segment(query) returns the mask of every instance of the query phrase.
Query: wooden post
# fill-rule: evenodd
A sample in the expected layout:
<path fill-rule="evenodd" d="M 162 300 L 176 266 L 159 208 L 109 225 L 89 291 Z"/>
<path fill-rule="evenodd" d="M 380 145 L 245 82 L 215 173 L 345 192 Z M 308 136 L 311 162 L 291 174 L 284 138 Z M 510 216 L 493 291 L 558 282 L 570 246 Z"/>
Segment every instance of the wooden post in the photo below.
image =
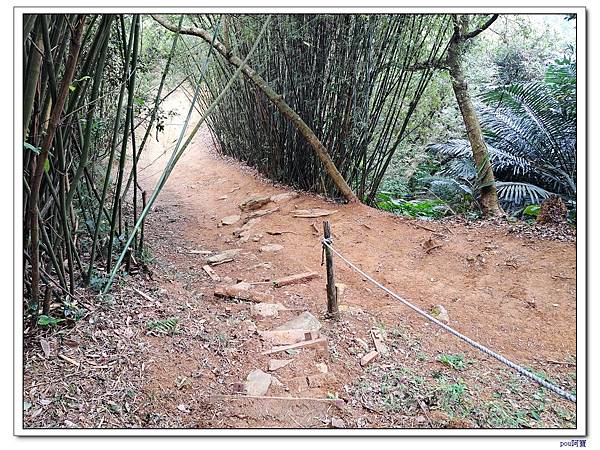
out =
<path fill-rule="evenodd" d="M 327 279 L 327 294 L 328 316 L 336 320 L 339 320 L 339 311 L 337 299 L 337 295 L 334 277 L 333 262 L 333 254 L 330 248 L 324 245 Z M 325 240 L 329 240 L 331 236 L 331 231 L 329 221 L 324 221 L 323 224 Z"/>

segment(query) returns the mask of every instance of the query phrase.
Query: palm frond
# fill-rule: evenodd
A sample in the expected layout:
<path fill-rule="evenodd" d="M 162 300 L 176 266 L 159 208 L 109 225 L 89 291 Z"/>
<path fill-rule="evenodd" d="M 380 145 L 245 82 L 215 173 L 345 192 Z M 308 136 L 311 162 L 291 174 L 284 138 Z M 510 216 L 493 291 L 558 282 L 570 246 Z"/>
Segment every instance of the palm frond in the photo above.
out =
<path fill-rule="evenodd" d="M 529 183 L 515 182 L 497 182 L 496 184 L 498 195 L 500 200 L 511 205 L 538 204 L 553 194 L 538 186 Z"/>
<path fill-rule="evenodd" d="M 576 198 L 576 68 L 574 60 L 564 59 L 549 65 L 544 81 L 513 84 L 495 88 L 481 95 L 483 106 L 481 112 L 481 122 L 493 170 L 496 177 L 499 196 L 505 205 L 522 204 L 525 200 L 537 204 L 552 192 L 562 195 L 568 203 Z M 474 180 L 475 176 L 471 149 L 468 140 L 459 139 L 430 145 L 426 149 L 439 157 L 443 166 L 440 175 L 450 176 L 458 180 Z"/>

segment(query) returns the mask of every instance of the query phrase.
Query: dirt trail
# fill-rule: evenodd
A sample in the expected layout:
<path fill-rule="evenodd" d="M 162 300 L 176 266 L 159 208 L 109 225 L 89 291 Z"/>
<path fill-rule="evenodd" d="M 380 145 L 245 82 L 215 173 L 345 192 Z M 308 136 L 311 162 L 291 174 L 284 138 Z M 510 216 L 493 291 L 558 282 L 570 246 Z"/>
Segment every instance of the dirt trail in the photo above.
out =
<path fill-rule="evenodd" d="M 575 405 L 542 389 L 418 316 L 335 259 L 336 282 L 346 286 L 340 294 L 341 321 L 326 320 L 325 270 L 321 265 L 321 219 L 291 217 L 299 209 L 319 208 L 337 211 L 330 216 L 335 248 L 376 279 L 426 311 L 440 304 L 448 311 L 450 326 L 496 351 L 543 374 L 566 389 L 575 390 L 575 294 L 576 260 L 574 243 L 518 237 L 510 232 L 510 225 L 434 223 L 402 218 L 361 205 L 339 205 L 307 193 L 257 210 L 278 209 L 255 220 L 245 243 L 232 233 L 250 215 L 238 206 L 252 194 L 271 195 L 291 192 L 259 177 L 255 171 L 216 153 L 208 130 L 203 128 L 176 167 L 147 220 L 145 230 L 151 274 L 141 270 L 122 279 L 107 298 L 95 297 L 80 304 L 88 310 L 84 319 L 69 327 L 32 331 L 25 337 L 25 424 L 30 427 L 208 427 L 213 428 L 282 427 L 297 428 L 320 427 L 575 427 Z M 272 347 L 258 335 L 291 320 L 304 310 L 313 314 L 322 325 L 320 332 L 328 341 L 328 354 L 306 348 L 295 354 L 261 355 Z M 177 111 L 157 141 L 153 139 L 142 160 L 139 182 L 150 194 L 177 138 L 188 102 L 183 96 L 172 96 L 166 107 Z M 215 287 L 240 281 L 255 283 L 250 291 L 270 294 L 287 309 L 275 317 L 261 317 L 251 313 L 251 302 L 214 297 Z M 293 362 L 274 371 L 267 395 L 286 399 L 222 398 L 214 395 L 233 395 L 255 368 L 267 372 L 270 359 L 289 359 Z M 214 254 L 230 249 L 241 249 L 233 261 L 212 267 L 221 282 L 214 282 L 203 269 L 208 253 Z M 365 368 L 360 365 L 361 357 L 374 347 L 371 329 L 382 334 L 389 352 Z M 276 288 L 269 281 L 310 270 L 321 276 L 306 283 Z M 178 332 L 165 335 L 147 332 L 150 321 L 179 317 Z M 242 215 L 236 224 L 220 226 L 222 217 Z M 342 406 L 312 399 L 342 398 Z M 260 251 L 267 244 L 282 245 L 277 252 Z"/>
<path fill-rule="evenodd" d="M 403 329 L 430 353 L 465 353 L 487 374 L 500 366 L 427 322 L 356 274 L 342 262 L 336 259 L 336 282 L 347 285 L 341 299 L 343 320 L 337 324 L 324 320 L 326 303 L 320 241 L 323 219 L 292 218 L 295 209 L 321 208 L 338 211 L 328 217 L 333 229 L 335 247 L 376 279 L 427 311 L 440 304 L 447 309 L 452 327 L 521 364 L 535 368 L 556 369 L 547 361 L 563 361 L 575 355 L 575 244 L 527 239 L 507 234 L 507 227 L 468 225 L 443 225 L 400 218 L 362 205 L 338 205 L 308 193 L 280 203 L 266 205 L 261 209 L 279 208 L 253 225 L 248 242 L 242 243 L 231 233 L 243 223 L 220 227 L 221 218 L 241 213 L 238 205 L 252 195 L 273 195 L 291 191 L 260 178 L 252 169 L 216 154 L 209 132 L 204 127 L 177 166 L 158 201 L 147 226 L 147 235 L 158 264 L 158 275 L 170 274 L 162 285 L 181 306 L 199 295 L 206 310 L 189 312 L 210 322 L 210 315 L 227 324 L 223 345 L 226 373 L 212 376 L 218 383 L 201 377 L 193 382 L 195 389 L 230 394 L 232 383 L 243 381 L 252 368 L 266 369 L 268 357 L 259 356 L 262 348 L 259 337 L 248 338 L 246 319 L 252 318 L 260 331 L 290 318 L 290 313 L 272 322 L 249 317 L 249 303 L 234 303 L 212 298 L 215 283 L 201 270 L 205 257 L 189 251 L 202 250 L 217 252 L 238 247 L 242 251 L 234 261 L 214 267 L 219 276 L 231 281 L 262 282 L 306 271 L 319 272 L 322 278 L 298 285 L 275 290 L 267 284 L 258 284 L 254 289 L 275 294 L 276 300 L 289 308 L 309 311 L 321 320 L 339 364 L 329 364 L 336 380 L 320 394 L 340 392 L 363 371 L 356 358 L 346 352 L 356 336 L 372 344 L 368 332 L 373 325 L 389 331 Z M 240 403 L 220 404 L 220 426 L 314 426 L 314 405 L 301 404 L 291 419 L 284 416 L 292 410 L 288 403 L 273 401 L 274 414 L 263 412 L 266 401 L 250 402 L 239 418 L 226 416 L 227 407 L 240 411 Z M 165 340 L 153 339 L 151 344 L 158 346 L 160 373 L 172 381 L 178 372 L 194 373 L 200 361 L 214 357 L 201 345 L 191 345 L 183 351 Z M 152 162 L 164 151 L 164 144 L 174 144 L 179 127 L 173 125 L 145 157 Z M 294 377 L 310 375 L 311 357 L 306 364 L 280 370 L 284 383 Z M 280 244 L 284 249 L 273 253 L 259 250 L 265 244 Z M 141 181 L 150 190 L 157 178 L 157 174 Z M 158 172 L 166 156 L 152 164 Z M 439 247 L 426 251 L 429 239 Z M 170 356 L 177 351 L 177 361 Z"/>

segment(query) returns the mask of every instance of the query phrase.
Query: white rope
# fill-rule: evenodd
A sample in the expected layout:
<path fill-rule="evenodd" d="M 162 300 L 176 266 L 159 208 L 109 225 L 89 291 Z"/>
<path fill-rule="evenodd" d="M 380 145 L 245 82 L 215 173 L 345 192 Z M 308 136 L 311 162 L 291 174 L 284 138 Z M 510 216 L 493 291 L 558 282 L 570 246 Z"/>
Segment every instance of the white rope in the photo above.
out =
<path fill-rule="evenodd" d="M 576 403 L 576 397 L 563 389 L 545 380 L 517 364 L 457 331 L 445 324 L 392 291 L 374 279 L 355 265 L 341 254 L 337 250 L 333 248 L 331 238 L 327 239 L 323 238 L 321 243 L 332 251 L 349 266 L 390 295 L 430 321 L 474 347 L 503 363 L 558 395 Z"/>

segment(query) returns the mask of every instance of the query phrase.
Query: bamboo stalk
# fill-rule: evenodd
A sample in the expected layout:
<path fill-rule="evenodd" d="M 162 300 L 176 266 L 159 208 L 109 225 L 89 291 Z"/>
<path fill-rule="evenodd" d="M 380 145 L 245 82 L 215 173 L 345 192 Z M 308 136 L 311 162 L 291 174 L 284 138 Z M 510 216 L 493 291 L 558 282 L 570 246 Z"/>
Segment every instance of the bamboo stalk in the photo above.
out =
<path fill-rule="evenodd" d="M 128 78 L 129 64 L 129 60 L 131 53 L 131 45 L 133 40 L 130 39 L 124 58 L 123 65 L 123 75 L 116 107 L 115 120 L 111 140 L 109 157 L 107 163 L 101 196 L 99 204 L 99 210 L 95 224 L 90 253 L 89 267 L 85 279 L 86 285 L 90 282 L 94 266 L 97 243 L 98 242 L 102 213 L 107 197 L 108 189 L 112 167 L 116 151 L 116 144 L 122 110 L 122 106 L 126 84 L 125 82 Z M 125 33 L 124 19 L 120 15 L 120 22 L 122 33 Z"/>
<path fill-rule="evenodd" d="M 140 24 L 139 15 L 135 15 L 133 21 L 131 30 L 133 37 L 130 36 L 130 41 L 133 40 L 131 74 L 129 78 L 128 91 L 128 100 L 126 114 L 121 151 L 120 155 L 118 172 L 113 204 L 112 214 L 108 239 L 108 253 L 106 263 L 107 272 L 110 272 L 112 260 L 113 237 L 115 233 L 115 228 L 121 203 L 120 196 L 123 180 L 123 176 L 124 172 L 129 128 L 133 111 L 133 106 L 135 83 L 135 75 L 137 67 L 137 61 L 139 46 L 139 42 Z"/>
<path fill-rule="evenodd" d="M 79 54 L 84 24 L 85 16 L 79 16 L 73 31 L 73 35 L 71 40 L 69 60 L 68 60 L 57 100 L 52 110 L 48 129 L 44 138 L 40 154 L 36 156 L 35 167 L 35 171 L 32 177 L 30 200 L 30 219 L 31 251 L 31 287 L 30 310 L 37 311 L 39 300 L 39 272 L 40 268 L 39 253 L 39 235 L 38 210 L 37 206 L 44 167 L 51 147 L 58 124 L 74 73 Z"/>
<path fill-rule="evenodd" d="M 107 54 L 111 23 L 112 21 L 112 15 L 106 15 L 103 24 L 103 31 L 99 32 L 100 36 L 100 55 L 94 73 L 92 90 L 90 100 L 91 98 L 86 117 L 86 125 L 82 149 L 78 166 L 72 181 L 65 203 L 66 208 L 70 207 L 72 201 L 78 185 L 88 162 L 91 139 L 91 132 L 94 125 L 93 121 L 96 108 L 96 103 L 99 93 L 100 83 L 103 74 Z"/>
<path fill-rule="evenodd" d="M 275 91 L 255 70 L 247 66 L 243 65 L 241 59 L 231 54 L 230 50 L 221 43 L 217 41 L 213 45 L 218 52 L 237 68 L 241 67 L 244 73 L 273 103 L 282 114 L 290 120 L 311 146 L 330 177 L 343 196 L 350 202 L 358 201 L 358 199 L 346 182 L 331 159 L 327 150 L 311 129 L 302 119 L 285 101 L 282 96 Z M 179 32 L 200 37 L 210 44 L 212 36 L 206 31 L 201 29 L 190 27 L 182 27 Z M 163 17 L 158 15 L 151 15 L 155 20 L 166 28 L 172 31 L 177 29 Z"/>
<path fill-rule="evenodd" d="M 258 36 L 242 64 L 237 69 L 231 77 L 226 85 L 219 95 L 206 110 L 184 143 L 180 147 L 176 147 L 155 188 L 146 206 L 140 215 L 125 246 L 126 249 L 131 243 L 133 237 L 151 208 L 175 166 L 185 150 L 193 139 L 200 127 L 221 101 L 236 79 L 242 71 L 250 57 L 254 52 L 264 33 L 270 20 L 270 16 L 268 16 L 264 23 Z M 102 292 L 107 293 L 111 286 L 119 266 L 125 255 L 125 250 L 120 255 L 115 266 L 110 274 Z M 183 125 L 180 137 L 181 140 L 186 128 L 187 123 Z M 190 111 L 194 108 L 193 103 L 190 107 Z M 190 115 L 189 113 L 186 121 L 189 121 Z M 211 53 L 209 52 L 207 56 L 207 61 Z M 215 46 L 211 46 L 211 49 Z"/>

